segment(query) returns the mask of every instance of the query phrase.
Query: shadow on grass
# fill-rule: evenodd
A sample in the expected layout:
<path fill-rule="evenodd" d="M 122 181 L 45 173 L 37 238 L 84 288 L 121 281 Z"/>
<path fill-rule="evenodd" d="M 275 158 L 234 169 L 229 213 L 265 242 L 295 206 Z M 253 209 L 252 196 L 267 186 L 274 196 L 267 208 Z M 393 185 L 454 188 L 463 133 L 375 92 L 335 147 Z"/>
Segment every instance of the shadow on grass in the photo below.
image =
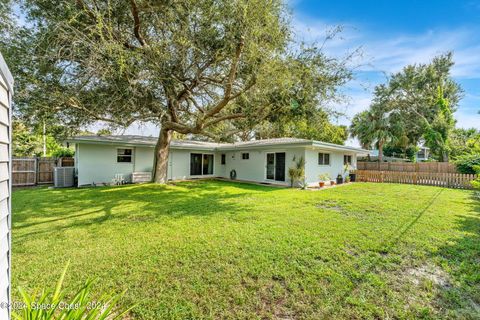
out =
<path fill-rule="evenodd" d="M 380 248 L 380 253 L 385 254 L 390 252 L 392 248 L 394 248 L 412 228 L 434 203 L 444 190 L 441 188 L 437 191 L 424 206 L 418 210 L 418 212 L 415 216 L 411 221 L 406 223 L 396 230 Z"/>
<path fill-rule="evenodd" d="M 280 190 L 269 187 L 239 183 L 219 181 L 191 181 L 174 183 L 168 186 L 151 184 L 132 185 L 75 189 L 45 189 L 37 190 L 33 195 L 29 192 L 23 195 L 22 192 L 14 193 L 13 197 L 22 197 L 22 204 L 14 206 L 13 225 L 14 230 L 32 230 L 16 236 L 14 240 L 19 241 L 29 236 L 94 225 L 100 225 L 106 222 L 121 221 L 131 223 L 149 221 L 166 216 L 173 218 L 180 218 L 186 216 L 206 216 L 215 214 L 234 215 L 239 212 L 244 212 L 253 204 L 249 201 L 239 201 L 238 199 L 255 193 L 274 192 Z"/>
<path fill-rule="evenodd" d="M 449 310 L 456 310 L 450 315 L 452 318 L 473 319 L 480 319 L 480 200 L 474 197 L 473 192 L 470 200 L 472 211 L 467 213 L 463 212 L 458 213 L 452 212 L 457 218 L 456 225 L 458 230 L 462 232 L 464 236 L 451 239 L 447 245 L 440 248 L 435 254 L 444 264 L 443 268 L 448 272 L 450 279 L 450 286 L 441 287 L 438 299 L 441 303 L 443 307 Z"/>

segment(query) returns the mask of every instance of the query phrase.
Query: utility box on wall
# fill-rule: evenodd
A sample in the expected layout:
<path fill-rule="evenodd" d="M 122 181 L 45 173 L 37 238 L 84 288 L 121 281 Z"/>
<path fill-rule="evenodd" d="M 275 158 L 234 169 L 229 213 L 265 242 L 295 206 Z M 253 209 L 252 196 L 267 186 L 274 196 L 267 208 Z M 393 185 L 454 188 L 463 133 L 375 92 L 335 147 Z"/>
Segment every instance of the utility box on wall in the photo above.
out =
<path fill-rule="evenodd" d="M 13 78 L 0 52 L 0 319 L 10 319 L 10 312 L 9 308 L 11 296 L 10 278 L 11 272 L 11 212 L 11 145 L 12 137 L 11 118 L 11 105 L 13 90 Z"/>

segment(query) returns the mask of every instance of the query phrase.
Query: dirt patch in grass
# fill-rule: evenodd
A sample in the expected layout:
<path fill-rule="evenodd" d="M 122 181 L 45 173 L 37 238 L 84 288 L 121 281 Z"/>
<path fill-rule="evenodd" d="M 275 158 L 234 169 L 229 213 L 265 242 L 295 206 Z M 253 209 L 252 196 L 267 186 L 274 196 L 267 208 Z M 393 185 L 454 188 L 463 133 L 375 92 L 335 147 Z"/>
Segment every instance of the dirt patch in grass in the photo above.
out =
<path fill-rule="evenodd" d="M 344 210 L 343 208 L 338 202 L 334 201 L 324 201 L 322 202 L 317 204 L 316 207 L 316 208 L 330 210 L 338 212 L 343 212 Z"/>
<path fill-rule="evenodd" d="M 434 284 L 444 289 L 452 288 L 451 282 L 447 273 L 443 271 L 440 267 L 431 264 L 427 264 L 413 268 L 411 268 L 406 271 L 407 276 L 408 276 L 413 284 L 417 285 L 421 284 L 422 280 L 429 280 Z"/>

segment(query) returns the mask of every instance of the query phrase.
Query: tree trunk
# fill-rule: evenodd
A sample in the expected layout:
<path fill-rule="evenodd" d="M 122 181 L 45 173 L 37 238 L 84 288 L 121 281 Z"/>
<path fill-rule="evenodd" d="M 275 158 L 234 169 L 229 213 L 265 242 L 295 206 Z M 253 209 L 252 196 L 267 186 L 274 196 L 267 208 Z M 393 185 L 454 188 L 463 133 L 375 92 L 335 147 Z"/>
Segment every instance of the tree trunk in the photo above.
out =
<path fill-rule="evenodd" d="M 379 141 L 378 144 L 378 152 L 379 150 L 378 156 L 378 160 L 380 163 L 383 162 L 383 141 Z"/>
<path fill-rule="evenodd" d="M 173 131 L 166 129 L 161 129 L 160 133 L 155 149 L 155 153 L 153 178 L 153 182 L 161 184 L 167 183 L 168 177 L 168 168 L 169 148 L 172 136 Z"/>
<path fill-rule="evenodd" d="M 449 161 L 449 157 L 447 152 L 445 151 L 443 151 L 442 154 L 442 160 L 443 162 L 447 162 Z"/>

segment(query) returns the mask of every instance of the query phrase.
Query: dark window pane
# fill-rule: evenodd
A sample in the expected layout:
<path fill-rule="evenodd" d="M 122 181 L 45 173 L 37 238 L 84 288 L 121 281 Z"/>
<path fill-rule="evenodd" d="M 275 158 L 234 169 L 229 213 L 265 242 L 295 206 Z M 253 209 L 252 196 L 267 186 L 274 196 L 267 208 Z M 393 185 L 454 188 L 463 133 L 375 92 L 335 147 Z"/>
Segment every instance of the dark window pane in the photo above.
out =
<path fill-rule="evenodd" d="M 132 149 L 117 149 L 117 162 L 122 162 L 131 163 L 132 161 Z"/>
<path fill-rule="evenodd" d="M 132 161 L 132 160 L 131 156 L 118 156 L 117 158 L 117 162 L 122 162 L 131 163 Z"/>
<path fill-rule="evenodd" d="M 132 153 L 132 149 L 117 149 L 117 155 L 130 155 L 131 157 Z"/>
<path fill-rule="evenodd" d="M 201 175 L 202 173 L 202 154 L 197 154 L 193 153 L 191 154 L 190 167 L 190 175 Z"/>
<path fill-rule="evenodd" d="M 275 175 L 275 154 L 273 153 L 268 153 L 267 156 L 267 167 L 266 178 L 269 179 L 274 179 Z"/>
<path fill-rule="evenodd" d="M 209 174 L 207 175 L 213 174 L 213 155 L 211 154 L 204 154 L 203 157 L 203 174 L 205 175 Z"/>
<path fill-rule="evenodd" d="M 330 154 L 324 154 L 324 164 L 326 165 L 330 165 Z"/>
<path fill-rule="evenodd" d="M 249 159 L 249 153 L 242 153 L 242 159 L 247 160 Z"/>
<path fill-rule="evenodd" d="M 226 164 L 226 156 L 227 155 L 223 154 L 221 156 L 221 164 L 224 165 Z"/>

